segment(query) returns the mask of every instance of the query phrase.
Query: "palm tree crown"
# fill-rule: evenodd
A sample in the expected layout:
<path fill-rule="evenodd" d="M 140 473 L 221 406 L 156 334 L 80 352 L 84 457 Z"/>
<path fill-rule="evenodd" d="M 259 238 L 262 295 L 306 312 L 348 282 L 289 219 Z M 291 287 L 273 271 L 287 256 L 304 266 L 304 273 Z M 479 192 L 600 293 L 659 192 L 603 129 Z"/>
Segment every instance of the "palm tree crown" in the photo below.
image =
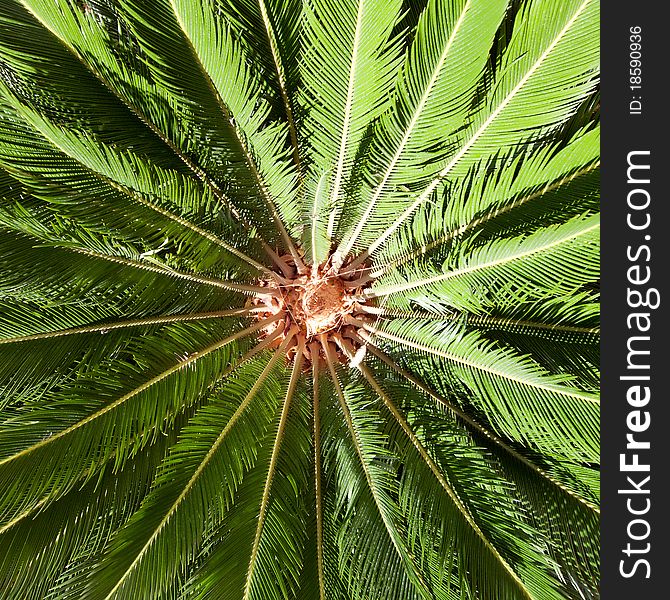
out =
<path fill-rule="evenodd" d="M 0 305 L 0 598 L 17 600 L 338 599 L 445 600 L 592 599 L 598 596 L 598 1 L 581 0 L 2 0 L 0 12 L 0 219 L 3 272 Z"/>

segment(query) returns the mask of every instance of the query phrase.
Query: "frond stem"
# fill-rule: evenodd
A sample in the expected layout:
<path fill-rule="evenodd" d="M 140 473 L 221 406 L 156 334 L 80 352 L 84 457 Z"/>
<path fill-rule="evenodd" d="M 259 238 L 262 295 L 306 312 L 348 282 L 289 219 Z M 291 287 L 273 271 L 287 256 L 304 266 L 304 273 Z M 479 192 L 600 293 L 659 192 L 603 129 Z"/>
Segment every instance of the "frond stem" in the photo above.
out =
<path fill-rule="evenodd" d="M 136 566 L 182 502 L 186 497 L 222 442 L 250 404 L 272 369 L 283 354 L 291 338 L 287 337 L 276 351 L 247 395 L 230 419 L 178 497 L 170 507 L 161 521 L 137 556 L 119 579 L 114 587 L 103 600 L 110 600 Z"/>
<path fill-rule="evenodd" d="M 49 500 L 49 496 L 45 496 L 33 506 L 25 510 L 21 513 L 0 527 L 0 535 L 4 534 L 4 533 L 24 519 L 32 514 L 45 504 Z"/>
<path fill-rule="evenodd" d="M 336 207 L 337 205 L 345 163 L 347 143 L 347 138 L 349 130 L 356 79 L 356 63 L 361 37 L 361 31 L 363 12 L 364 0 L 359 0 L 358 3 L 356 21 L 353 40 L 349 70 L 349 78 L 347 86 L 347 95 L 345 103 L 340 144 L 330 199 L 330 205 Z M 334 222 L 336 214 L 334 207 L 330 214 L 327 231 L 331 237 L 334 227 Z"/>
<path fill-rule="evenodd" d="M 429 320 L 439 320 L 451 322 L 455 322 L 461 319 L 466 323 L 475 326 L 497 326 L 501 327 L 507 325 L 569 333 L 592 334 L 597 334 L 601 331 L 599 327 L 583 327 L 544 323 L 534 321 L 520 320 L 511 318 L 495 317 L 480 315 L 467 315 L 464 320 L 462 315 L 456 312 L 446 313 L 434 313 L 423 311 L 406 311 L 363 304 L 356 304 L 356 309 L 369 314 L 395 318 L 415 318 Z"/>
<path fill-rule="evenodd" d="M 252 582 L 256 565 L 258 551 L 265 522 L 270 496 L 271 488 L 277 464 L 279 453 L 294 392 L 300 377 L 303 359 L 304 342 L 302 336 L 298 336 L 298 346 L 288 387 L 284 401 L 279 424 L 275 438 L 261 503 L 255 535 L 245 582 L 243 600 L 249 600 Z M 287 338 L 291 338 L 298 332 L 297 328 L 293 328 Z"/>
<path fill-rule="evenodd" d="M 508 373 L 501 372 L 484 364 L 478 364 L 465 358 L 434 348 L 414 342 L 378 329 L 348 315 L 344 320 L 381 338 L 394 342 L 403 346 L 413 348 L 422 352 L 443 358 L 455 363 L 477 370 L 488 372 L 492 375 L 524 385 L 578 400 L 594 404 L 599 404 L 599 400 L 592 395 L 554 384 L 545 384 L 523 379 Z"/>
<path fill-rule="evenodd" d="M 259 7 L 265 28 L 274 63 L 278 78 L 280 91 L 286 114 L 292 148 L 293 159 L 301 185 L 302 187 L 302 169 L 298 143 L 296 126 L 290 99 L 288 94 L 285 73 L 283 63 L 277 45 L 276 36 L 270 19 L 267 10 L 265 0 L 258 0 Z"/>
<path fill-rule="evenodd" d="M 114 256 L 110 256 L 86 249 L 69 246 L 62 246 L 61 248 L 94 258 L 125 266 L 156 273 L 169 277 L 173 277 L 196 283 L 222 288 L 231 291 L 241 292 L 247 295 L 254 294 L 277 295 L 272 289 L 265 287 L 229 282 L 215 278 L 203 277 L 193 274 L 171 269 L 166 269 L 140 262 L 135 260 Z"/>
<path fill-rule="evenodd" d="M 382 509 L 378 490 L 370 472 L 368 464 L 363 454 L 358 433 L 354 425 L 350 410 L 343 392 L 336 372 L 330 343 L 325 335 L 320 334 L 320 342 L 324 350 L 327 366 L 336 391 L 340 406 L 343 412 L 348 429 L 374 501 L 377 507 L 380 516 L 397 553 L 403 562 L 410 564 L 415 576 L 422 587 L 425 594 L 428 589 L 423 576 L 416 565 L 415 560 L 408 549 L 401 547 L 394 533 L 394 526 L 389 521 L 388 517 Z"/>
<path fill-rule="evenodd" d="M 7 338 L 0 338 L 0 345 L 5 344 L 61 337 L 65 336 L 98 332 L 103 333 L 113 330 L 154 325 L 222 318 L 233 316 L 250 316 L 262 310 L 261 308 L 241 308 L 222 311 L 199 313 L 193 313 L 181 315 L 170 315 L 114 322 L 70 328 L 47 332 Z"/>
<path fill-rule="evenodd" d="M 225 118 L 233 132 L 247 164 L 269 209 L 276 228 L 291 254 L 300 273 L 306 273 L 306 268 L 300 256 L 283 223 L 254 158 L 242 134 L 235 124 L 233 117 L 218 91 L 199 55 L 175 5 L 174 0 L 170 1 L 176 19 L 191 50 L 192 55 L 198 64 L 199 68 L 218 104 Z"/>
<path fill-rule="evenodd" d="M 282 315 L 278 314 L 273 316 L 215 343 L 181 361 L 107 405 L 87 417 L 68 427 L 0 461 L 0 466 L 17 459 L 70 434 L 121 405 L 128 400 L 134 397 L 178 371 L 194 363 L 203 357 L 217 350 L 234 341 L 247 336 L 270 325 L 280 319 Z"/>
<path fill-rule="evenodd" d="M 363 293 L 363 298 L 370 298 L 381 297 L 418 288 L 466 274 L 494 267 L 514 261 L 519 260 L 540 252 L 546 251 L 554 247 L 585 235 L 599 228 L 599 222 L 559 239 L 554 240 L 543 246 L 532 248 L 517 254 L 511 253 L 503 257 L 482 264 L 478 264 L 458 269 L 416 281 L 410 281 L 383 289 L 376 290 L 369 289 Z"/>
<path fill-rule="evenodd" d="M 595 513 L 600 514 L 600 508 L 592 503 L 576 494 L 541 468 L 517 451 L 494 433 L 464 412 L 456 405 L 432 390 L 419 379 L 397 364 L 391 357 L 376 346 L 372 337 L 364 331 L 359 331 L 360 339 L 366 343 L 369 351 L 394 371 L 421 390 L 437 403 L 443 406 L 451 413 L 464 423 L 476 433 L 501 449 L 545 480 L 565 493 L 581 504 Z"/>
<path fill-rule="evenodd" d="M 385 264 L 378 269 L 371 271 L 369 277 L 372 279 L 380 277 L 393 268 L 405 264 L 413 259 L 424 255 L 435 248 L 445 244 L 481 225 L 522 205 L 556 189 L 580 176 L 587 174 L 600 166 L 599 160 L 568 176 L 548 184 L 533 193 L 520 197 L 504 207 L 498 208 L 460 227 L 441 236 L 429 243 L 424 245 L 403 257 Z"/>
<path fill-rule="evenodd" d="M 319 346 L 317 342 L 312 342 L 309 347 L 312 364 L 313 396 L 313 424 L 314 458 L 315 496 L 316 530 L 317 570 L 319 585 L 319 600 L 326 600 L 325 586 L 323 548 L 323 521 L 321 457 L 321 432 L 319 398 Z"/>
<path fill-rule="evenodd" d="M 183 218 L 168 211 L 144 199 L 140 195 L 133 191 L 104 176 L 100 177 L 106 179 L 111 186 L 124 193 L 138 202 L 171 220 L 196 233 L 211 242 L 223 248 L 235 256 L 239 258 L 257 270 L 266 274 L 272 274 L 272 271 L 249 256 L 217 236 L 205 230 Z"/>
<path fill-rule="evenodd" d="M 387 408 L 426 464 L 448 496 L 471 528 L 476 534 L 484 545 L 503 567 L 527 600 L 533 600 L 532 596 L 517 574 L 511 567 L 484 533 L 476 522 L 446 478 L 413 431 L 409 424 L 388 395 L 381 387 L 368 367 L 360 361 L 356 366 L 375 392 L 382 400 Z M 341 347 L 350 359 L 353 359 L 355 353 L 347 341 L 339 338 Z"/>

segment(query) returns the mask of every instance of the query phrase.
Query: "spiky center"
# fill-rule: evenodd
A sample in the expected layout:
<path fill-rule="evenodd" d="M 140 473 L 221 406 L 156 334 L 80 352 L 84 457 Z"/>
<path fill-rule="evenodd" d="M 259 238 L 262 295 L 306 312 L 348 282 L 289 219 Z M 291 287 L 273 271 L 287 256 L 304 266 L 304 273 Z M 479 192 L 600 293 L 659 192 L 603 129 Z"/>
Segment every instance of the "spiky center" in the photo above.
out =
<path fill-rule="evenodd" d="M 258 294 L 252 298 L 251 305 L 261 309 L 257 314 L 259 320 L 279 315 L 279 333 L 272 345 L 278 347 L 287 336 L 293 335 L 293 342 L 288 346 L 287 355 L 290 360 L 301 345 L 304 349 L 306 368 L 311 364 L 311 354 L 318 345 L 310 343 L 317 342 L 321 349 L 324 343 L 332 343 L 331 347 L 341 360 L 345 360 L 342 350 L 342 340 L 346 340 L 347 347 L 361 348 L 361 340 L 351 318 L 360 321 L 369 321 L 369 315 L 364 311 L 365 301 L 361 296 L 362 286 L 357 284 L 365 270 L 364 266 L 341 275 L 335 273 L 332 269 L 320 268 L 307 274 L 298 273 L 290 256 L 285 256 L 281 258 L 289 267 L 290 275 L 277 274 L 262 281 L 261 286 L 268 288 L 268 294 Z M 263 334 L 276 336 L 277 325 L 273 323 Z"/>

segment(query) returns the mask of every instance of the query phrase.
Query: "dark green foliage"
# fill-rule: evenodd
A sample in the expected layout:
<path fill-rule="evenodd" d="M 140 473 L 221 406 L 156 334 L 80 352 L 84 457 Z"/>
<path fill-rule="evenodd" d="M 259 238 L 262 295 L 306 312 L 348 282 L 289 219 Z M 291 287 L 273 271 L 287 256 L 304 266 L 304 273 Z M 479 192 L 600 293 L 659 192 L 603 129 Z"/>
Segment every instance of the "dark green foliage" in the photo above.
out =
<path fill-rule="evenodd" d="M 382 600 L 592 600 L 598 597 L 598 306 L 599 247 L 598 0 L 2 0 L 0 12 L 0 599 L 5 600 Z M 340 332 L 309 339 L 260 319 L 248 299 L 267 292 L 267 278 L 286 276 L 286 261 L 338 275 L 356 272 L 359 310 Z"/>

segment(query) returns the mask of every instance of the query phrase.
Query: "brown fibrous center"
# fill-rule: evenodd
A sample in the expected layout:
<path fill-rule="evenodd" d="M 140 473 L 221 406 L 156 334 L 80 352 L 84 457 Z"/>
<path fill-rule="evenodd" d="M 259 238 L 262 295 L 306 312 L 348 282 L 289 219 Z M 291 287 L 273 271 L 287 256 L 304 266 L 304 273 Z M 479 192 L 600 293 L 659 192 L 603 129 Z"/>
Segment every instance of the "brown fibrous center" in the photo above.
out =
<path fill-rule="evenodd" d="M 367 304 L 362 294 L 364 277 L 366 269 L 363 264 L 358 270 L 346 271 L 341 275 L 324 268 L 301 274 L 296 271 L 292 276 L 267 277 L 259 283 L 268 290 L 268 294 L 256 294 L 250 301 L 250 306 L 257 308 L 257 318 L 261 320 L 273 317 L 278 318 L 263 330 L 263 336 L 275 335 L 270 347 L 278 347 L 288 336 L 292 337 L 287 349 L 287 356 L 290 360 L 301 346 L 304 356 L 304 365 L 307 369 L 312 361 L 312 353 L 317 351 L 323 354 L 323 345 L 327 344 L 337 358 L 345 363 L 347 359 L 342 350 L 342 340 L 346 339 L 346 347 L 361 347 L 358 325 L 370 320 L 370 314 L 364 311 Z M 283 260 L 295 270 L 294 264 L 290 256 L 283 256 Z"/>

